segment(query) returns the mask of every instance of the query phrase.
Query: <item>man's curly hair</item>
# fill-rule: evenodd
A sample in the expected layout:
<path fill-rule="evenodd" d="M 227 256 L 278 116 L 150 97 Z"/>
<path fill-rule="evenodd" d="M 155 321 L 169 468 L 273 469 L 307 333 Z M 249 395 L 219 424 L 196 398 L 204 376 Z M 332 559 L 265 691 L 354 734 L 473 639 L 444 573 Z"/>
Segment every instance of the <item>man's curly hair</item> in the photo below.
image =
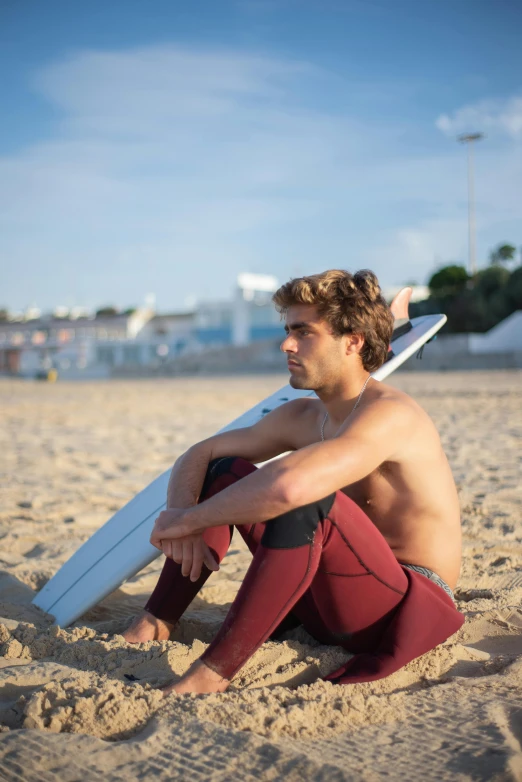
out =
<path fill-rule="evenodd" d="M 371 270 L 362 270 L 353 274 L 344 270 L 329 270 L 322 273 L 292 279 L 277 290 L 272 298 L 278 312 L 284 316 L 290 306 L 298 304 L 314 305 L 323 319 L 329 324 L 335 336 L 340 337 L 345 334 L 363 334 L 364 344 L 360 354 L 364 368 L 371 373 L 385 363 L 393 328 L 393 316 L 382 294 L 376 275 Z"/>

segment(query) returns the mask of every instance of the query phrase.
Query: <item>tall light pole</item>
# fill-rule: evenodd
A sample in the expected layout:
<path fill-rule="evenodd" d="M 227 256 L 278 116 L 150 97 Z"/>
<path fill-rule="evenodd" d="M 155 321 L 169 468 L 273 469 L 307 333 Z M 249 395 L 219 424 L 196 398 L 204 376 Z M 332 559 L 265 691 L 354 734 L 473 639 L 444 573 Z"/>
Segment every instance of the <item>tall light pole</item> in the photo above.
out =
<path fill-rule="evenodd" d="M 468 150 L 468 228 L 469 234 L 468 245 L 469 258 L 468 260 L 469 272 L 473 277 L 476 272 L 476 253 L 475 230 L 475 215 L 474 192 L 474 169 L 473 146 L 476 141 L 480 140 L 484 137 L 484 133 L 470 133 L 461 135 L 458 138 L 459 142 L 467 144 Z"/>

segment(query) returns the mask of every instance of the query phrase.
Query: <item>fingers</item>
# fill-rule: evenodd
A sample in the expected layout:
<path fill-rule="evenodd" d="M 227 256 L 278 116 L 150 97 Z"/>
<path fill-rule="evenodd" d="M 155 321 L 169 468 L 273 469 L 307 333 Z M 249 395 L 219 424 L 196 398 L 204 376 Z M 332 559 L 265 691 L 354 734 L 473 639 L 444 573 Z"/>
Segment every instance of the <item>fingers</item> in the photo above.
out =
<path fill-rule="evenodd" d="M 164 539 L 161 534 L 161 529 L 158 523 L 158 520 L 156 520 L 155 524 L 150 537 L 150 543 L 161 551 L 165 552 L 164 545 Z"/>
<path fill-rule="evenodd" d="M 172 560 L 178 564 L 182 564 L 183 558 L 183 542 L 180 540 L 171 540 L 172 552 Z"/>
<path fill-rule="evenodd" d="M 193 548 L 194 542 L 190 539 L 186 539 L 182 541 L 182 556 L 181 571 L 183 576 L 189 576 L 192 568 L 193 556 Z"/>
<path fill-rule="evenodd" d="M 202 537 L 199 537 L 194 540 L 192 552 L 193 559 L 190 574 L 191 581 L 195 581 L 200 577 L 203 564 L 205 564 L 209 570 L 214 571 L 214 572 L 219 570 L 219 564 L 213 555 Z"/>
<path fill-rule="evenodd" d="M 155 525 L 151 534 L 150 539 L 150 543 L 161 551 L 163 550 L 162 541 L 162 540 L 158 532 L 156 525 Z"/>
<path fill-rule="evenodd" d="M 204 548 L 203 550 L 204 543 L 201 539 L 194 541 L 193 548 L 193 553 L 192 566 L 190 572 L 190 580 L 193 582 L 197 581 L 201 574 L 201 571 L 204 559 Z"/>
<path fill-rule="evenodd" d="M 156 547 L 160 549 L 165 555 L 181 566 L 181 572 L 183 576 L 190 576 L 191 581 L 195 581 L 200 577 L 203 564 L 211 571 L 219 571 L 219 564 L 203 539 L 201 535 L 191 535 L 179 540 L 169 539 L 162 539 L 158 542 Z"/>
<path fill-rule="evenodd" d="M 161 548 L 160 540 L 171 539 L 180 539 L 186 537 L 191 534 L 190 524 L 183 518 L 183 510 L 179 509 L 168 509 L 160 512 L 155 521 L 150 540 L 151 544 L 158 548 Z"/>
<path fill-rule="evenodd" d="M 219 563 L 214 556 L 207 545 L 204 540 L 202 540 L 203 552 L 203 559 L 204 563 L 210 570 L 215 572 L 219 570 Z"/>
<path fill-rule="evenodd" d="M 169 558 L 172 558 L 172 541 L 168 540 L 162 540 L 161 543 L 161 548 L 165 556 Z"/>
<path fill-rule="evenodd" d="M 182 550 L 182 545 L 181 541 L 179 541 L 168 539 L 160 539 L 158 547 L 162 552 L 166 556 L 181 565 L 183 557 Z"/>

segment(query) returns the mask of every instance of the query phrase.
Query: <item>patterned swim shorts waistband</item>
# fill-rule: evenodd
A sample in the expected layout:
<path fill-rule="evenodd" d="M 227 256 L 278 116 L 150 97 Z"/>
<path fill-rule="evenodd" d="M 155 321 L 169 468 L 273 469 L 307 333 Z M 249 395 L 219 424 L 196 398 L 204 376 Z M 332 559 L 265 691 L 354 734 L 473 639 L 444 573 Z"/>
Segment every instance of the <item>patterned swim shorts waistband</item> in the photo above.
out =
<path fill-rule="evenodd" d="M 453 601 L 455 600 L 453 591 L 451 589 L 445 581 L 433 571 L 425 567 L 411 564 L 402 563 L 401 562 L 402 566 L 419 573 L 438 585 L 446 592 Z"/>

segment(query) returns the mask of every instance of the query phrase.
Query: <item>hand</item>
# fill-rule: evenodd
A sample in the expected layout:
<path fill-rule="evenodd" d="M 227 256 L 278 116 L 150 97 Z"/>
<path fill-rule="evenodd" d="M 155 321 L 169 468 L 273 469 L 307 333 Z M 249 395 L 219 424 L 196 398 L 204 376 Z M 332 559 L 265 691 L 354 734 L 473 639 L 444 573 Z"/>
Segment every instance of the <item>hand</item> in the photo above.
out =
<path fill-rule="evenodd" d="M 154 527 L 150 539 L 150 543 L 161 550 L 161 541 L 165 539 L 174 540 L 190 535 L 194 534 L 195 530 L 191 526 L 186 516 L 188 509 L 176 508 L 170 508 L 161 512 L 155 521 Z"/>
<path fill-rule="evenodd" d="M 181 565 L 181 572 L 183 576 L 190 576 L 190 581 L 196 581 L 200 576 L 203 564 L 207 566 L 209 570 L 214 571 L 219 570 L 219 565 L 204 540 L 202 534 L 198 533 L 174 540 L 161 540 L 161 549 L 165 555 L 177 563 Z"/>
<path fill-rule="evenodd" d="M 190 575 L 191 581 L 199 579 L 203 563 L 212 571 L 217 571 L 219 566 L 203 538 L 201 533 L 194 533 L 186 517 L 186 511 L 182 509 L 169 509 L 161 512 L 156 521 L 151 535 L 150 542 L 167 556 L 182 566 L 182 574 L 186 576 Z"/>

